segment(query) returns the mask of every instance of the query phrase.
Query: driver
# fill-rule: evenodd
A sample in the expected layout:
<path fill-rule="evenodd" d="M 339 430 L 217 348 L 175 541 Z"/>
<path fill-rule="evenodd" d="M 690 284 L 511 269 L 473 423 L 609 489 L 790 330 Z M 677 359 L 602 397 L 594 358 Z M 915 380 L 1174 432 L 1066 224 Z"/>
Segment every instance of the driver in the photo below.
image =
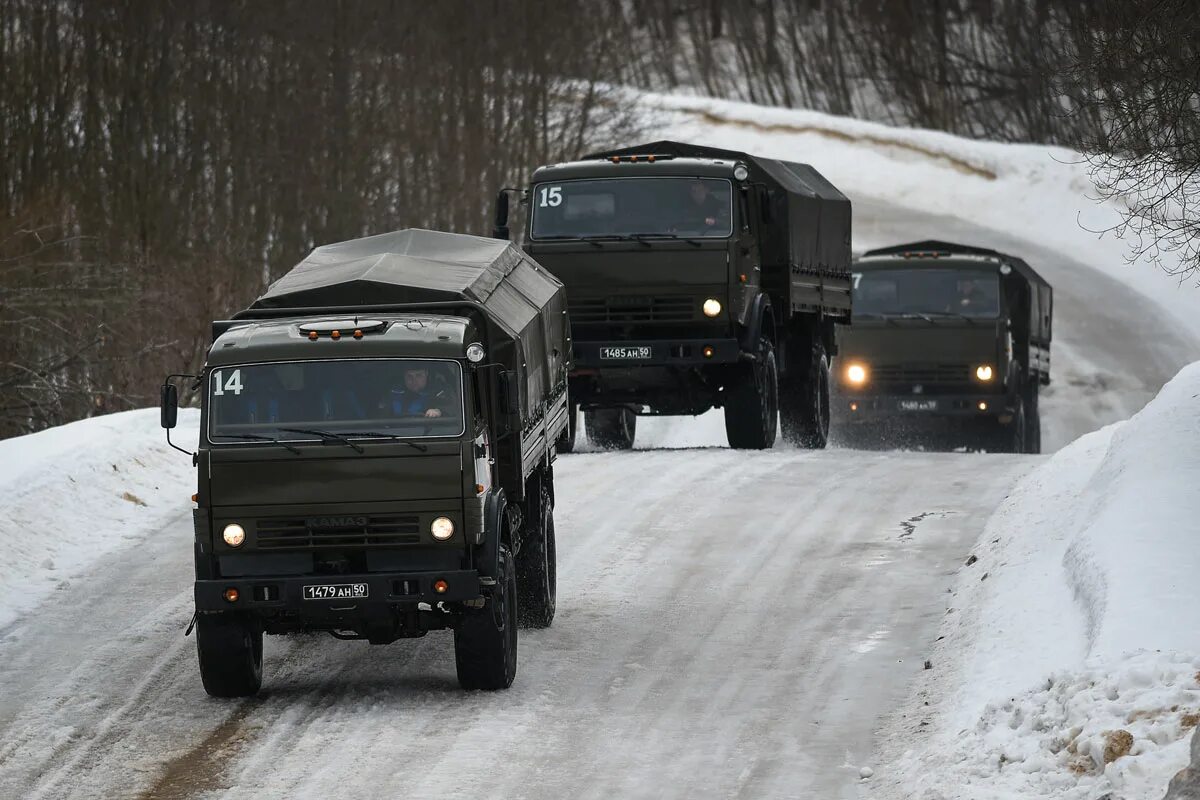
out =
<path fill-rule="evenodd" d="M 442 417 L 446 399 L 444 391 L 433 391 L 429 385 L 429 369 L 423 366 L 406 368 L 404 375 L 404 386 L 392 388 L 390 394 L 391 412 L 398 416 L 422 416 L 430 418 Z"/>
<path fill-rule="evenodd" d="M 696 219 L 696 227 L 704 229 L 717 226 L 721 218 L 727 210 L 724 204 L 710 192 L 702 179 L 695 179 L 689 183 L 690 215 Z"/>

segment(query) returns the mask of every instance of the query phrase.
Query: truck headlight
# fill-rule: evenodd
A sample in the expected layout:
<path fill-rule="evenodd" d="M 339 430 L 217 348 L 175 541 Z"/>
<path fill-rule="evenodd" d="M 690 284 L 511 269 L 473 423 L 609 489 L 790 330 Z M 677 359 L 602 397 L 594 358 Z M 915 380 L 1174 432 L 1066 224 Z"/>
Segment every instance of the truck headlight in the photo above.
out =
<path fill-rule="evenodd" d="M 433 520 L 430 530 L 432 535 L 436 540 L 443 541 L 450 539 L 454 533 L 454 523 L 448 518 L 443 516 Z"/>
<path fill-rule="evenodd" d="M 704 315 L 711 318 L 720 315 L 722 308 L 722 304 L 717 298 L 709 298 L 704 301 L 702 308 Z"/>
<path fill-rule="evenodd" d="M 977 379 L 983 382 L 987 382 L 992 380 L 994 373 L 993 368 L 989 365 L 979 365 L 974 372 Z"/>
<path fill-rule="evenodd" d="M 863 364 L 853 363 L 847 366 L 845 373 L 846 382 L 858 386 L 865 384 L 868 375 L 866 367 Z"/>
<path fill-rule="evenodd" d="M 235 523 L 231 523 L 225 526 L 222 535 L 223 540 L 229 547 L 240 547 L 244 542 L 246 537 L 244 528 L 239 524 Z"/>

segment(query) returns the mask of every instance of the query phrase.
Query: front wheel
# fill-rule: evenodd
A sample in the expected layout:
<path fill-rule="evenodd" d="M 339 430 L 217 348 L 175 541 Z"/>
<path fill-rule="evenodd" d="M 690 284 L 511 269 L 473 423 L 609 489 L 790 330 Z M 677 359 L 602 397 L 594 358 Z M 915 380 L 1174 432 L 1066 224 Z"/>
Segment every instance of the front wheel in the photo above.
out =
<path fill-rule="evenodd" d="M 773 346 L 769 339 L 762 338 L 759 342 L 755 361 L 742 371 L 734 385 L 728 388 L 724 406 L 725 424 L 730 447 L 736 449 L 766 449 L 773 446 L 778 432 L 779 400 L 777 364 Z"/>
<path fill-rule="evenodd" d="M 632 449 L 636 434 L 637 417 L 634 411 L 626 407 L 594 409 L 585 413 L 585 427 L 588 439 L 599 448 L 612 450 L 625 450 Z"/>
<path fill-rule="evenodd" d="M 209 696 L 227 698 L 254 696 L 262 686 L 263 632 L 257 620 L 247 615 L 234 612 L 224 612 L 216 614 L 199 614 L 196 623 L 196 636 L 199 665 L 203 686 Z"/>
<path fill-rule="evenodd" d="M 454 632 L 456 670 L 460 686 L 467 690 L 496 690 L 509 688 L 514 680 L 517 666 L 517 594 L 516 571 L 511 553 L 507 546 L 501 544 L 499 555 L 499 572 L 494 590 L 482 610 L 467 613 L 459 622 Z"/>

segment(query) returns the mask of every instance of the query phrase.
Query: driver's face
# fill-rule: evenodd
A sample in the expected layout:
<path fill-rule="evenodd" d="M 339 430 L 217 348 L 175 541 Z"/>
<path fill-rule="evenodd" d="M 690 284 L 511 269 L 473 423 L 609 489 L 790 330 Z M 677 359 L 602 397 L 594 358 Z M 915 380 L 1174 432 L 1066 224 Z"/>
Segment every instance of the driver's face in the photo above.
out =
<path fill-rule="evenodd" d="M 703 202 L 708 197 L 708 191 L 702 183 L 695 182 L 690 185 L 690 194 L 694 203 L 699 204 Z"/>
<path fill-rule="evenodd" d="M 408 391 L 415 392 L 420 392 L 426 388 L 428 380 L 428 372 L 424 369 L 411 369 L 405 372 L 405 386 Z"/>

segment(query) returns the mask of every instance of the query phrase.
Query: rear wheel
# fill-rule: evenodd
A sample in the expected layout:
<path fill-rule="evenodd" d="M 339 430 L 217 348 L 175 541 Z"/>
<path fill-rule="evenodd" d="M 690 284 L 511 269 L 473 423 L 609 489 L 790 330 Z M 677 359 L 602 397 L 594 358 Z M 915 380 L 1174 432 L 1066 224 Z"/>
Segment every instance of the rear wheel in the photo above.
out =
<path fill-rule="evenodd" d="M 577 435 L 578 404 L 570 403 L 567 409 L 568 419 L 566 427 L 556 443 L 557 452 L 561 454 L 573 453 L 575 447 Z"/>
<path fill-rule="evenodd" d="M 744 370 L 736 384 L 730 388 L 724 406 L 725 424 L 730 447 L 737 449 L 766 449 L 773 446 L 778 432 L 779 396 L 777 364 L 773 346 L 769 339 L 759 339 L 756 360 Z"/>
<path fill-rule="evenodd" d="M 1027 408 L 1026 429 L 1026 446 L 1024 452 L 1032 454 L 1041 454 L 1041 429 L 1039 403 L 1039 391 L 1037 383 L 1033 383 L 1030 388 L 1026 403 Z"/>
<path fill-rule="evenodd" d="M 604 449 L 619 450 L 632 449 L 636 433 L 637 416 L 633 410 L 626 407 L 599 409 L 585 412 L 585 428 L 588 439 L 596 446 Z"/>
<path fill-rule="evenodd" d="M 261 688 L 262 676 L 263 634 L 260 623 L 251 616 L 234 612 L 224 612 L 217 614 L 200 614 L 196 622 L 196 636 L 199 665 L 203 685 L 209 696 L 227 698 L 253 696 Z"/>
<path fill-rule="evenodd" d="M 519 601 L 519 622 L 522 627 L 537 628 L 548 628 L 554 619 L 556 604 L 556 556 L 553 511 L 549 492 L 542 488 L 535 528 L 527 533 L 516 560 L 517 568 L 517 589 Z"/>
<path fill-rule="evenodd" d="M 807 376 L 802 380 L 791 384 L 782 404 L 781 417 L 784 440 L 788 443 L 806 449 L 823 449 L 828 445 L 830 425 L 830 389 L 831 383 L 829 361 L 822 344 L 818 342 L 813 349 Z"/>
<path fill-rule="evenodd" d="M 468 690 L 496 690 L 508 688 L 515 678 L 517 653 L 517 595 L 516 572 L 511 553 L 506 545 L 501 545 L 499 555 L 499 572 L 494 590 L 482 610 L 466 614 L 459 622 L 454 632 L 456 671 L 461 687 Z"/>

